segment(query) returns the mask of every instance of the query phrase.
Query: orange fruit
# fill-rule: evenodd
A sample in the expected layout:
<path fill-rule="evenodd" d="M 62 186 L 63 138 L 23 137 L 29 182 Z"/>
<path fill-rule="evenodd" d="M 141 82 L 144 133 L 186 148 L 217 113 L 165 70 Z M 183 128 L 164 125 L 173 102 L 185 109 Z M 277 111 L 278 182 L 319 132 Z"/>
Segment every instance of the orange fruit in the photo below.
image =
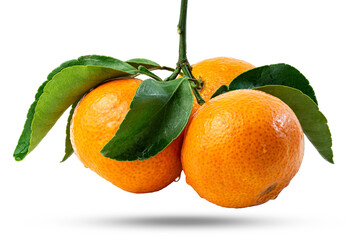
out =
<path fill-rule="evenodd" d="M 192 186 L 199 195 L 211 202 L 224 207 L 239 208 L 252 206 L 264 203 L 269 200 L 275 198 L 286 187 L 297 172 L 301 164 L 304 150 L 304 138 L 301 126 L 294 112 L 283 102 L 279 99 L 266 93 L 255 90 L 236 90 L 218 96 L 205 103 L 194 115 L 185 133 L 181 155 L 181 160 L 187 183 Z"/>
<path fill-rule="evenodd" d="M 242 73 L 256 67 L 251 64 L 242 60 L 226 57 L 217 57 L 215 58 L 207 59 L 197 63 L 192 66 L 192 73 L 195 78 L 203 80 L 203 88 L 199 92 L 202 97 L 205 101 L 208 101 L 218 88 L 222 85 L 228 85 L 234 78 Z M 193 106 L 193 114 L 200 106 L 195 99 Z"/>
<path fill-rule="evenodd" d="M 74 151 L 78 158 L 83 162 L 84 166 L 89 168 L 105 179 L 124 190 L 135 193 L 144 193 L 157 191 L 165 187 L 179 177 L 181 172 L 181 166 L 180 155 L 182 140 L 181 136 L 176 139 L 160 153 L 150 159 L 139 161 L 118 161 L 107 158 L 101 155 L 100 151 L 104 146 L 115 134 L 120 124 L 129 110 L 130 104 L 141 81 L 137 79 L 118 79 L 103 84 L 94 89 L 85 96 L 78 104 L 75 110 L 71 123 L 71 127 L 70 136 Z"/>

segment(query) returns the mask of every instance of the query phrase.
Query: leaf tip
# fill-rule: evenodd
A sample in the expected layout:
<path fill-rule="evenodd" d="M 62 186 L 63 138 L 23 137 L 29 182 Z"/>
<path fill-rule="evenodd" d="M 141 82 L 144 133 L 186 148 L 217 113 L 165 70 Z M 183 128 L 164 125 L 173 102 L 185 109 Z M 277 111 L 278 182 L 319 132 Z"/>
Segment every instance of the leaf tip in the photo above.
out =
<path fill-rule="evenodd" d="M 60 162 L 61 163 L 65 162 L 70 156 L 71 154 L 68 155 L 67 153 L 62 159 Z"/>
<path fill-rule="evenodd" d="M 109 156 L 109 154 L 108 145 L 110 141 L 100 150 L 101 155 L 108 158 L 111 158 L 111 156 Z"/>
<path fill-rule="evenodd" d="M 13 156 L 16 161 L 22 161 L 23 160 L 25 156 L 22 156 L 18 154 L 14 154 Z"/>
<path fill-rule="evenodd" d="M 329 163 L 334 164 L 335 164 L 334 159 L 333 161 L 333 156 L 331 155 L 332 156 L 324 159 L 327 160 Z"/>
<path fill-rule="evenodd" d="M 221 85 L 215 92 L 211 97 L 211 99 L 217 96 L 227 92 L 230 91 L 228 86 L 226 85 Z"/>
<path fill-rule="evenodd" d="M 15 149 L 13 155 L 13 156 L 16 161 L 20 161 L 24 159 L 27 154 L 27 152 L 23 147 L 22 145 L 18 144 Z"/>

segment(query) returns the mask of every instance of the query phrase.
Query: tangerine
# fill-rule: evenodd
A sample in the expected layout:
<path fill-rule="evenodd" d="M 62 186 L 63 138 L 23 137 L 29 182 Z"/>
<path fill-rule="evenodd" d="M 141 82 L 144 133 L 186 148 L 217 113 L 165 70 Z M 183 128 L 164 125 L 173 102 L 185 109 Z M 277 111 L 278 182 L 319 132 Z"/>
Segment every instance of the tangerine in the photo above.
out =
<path fill-rule="evenodd" d="M 208 101 L 218 88 L 222 85 L 229 85 L 232 80 L 236 77 L 242 73 L 251 69 L 255 67 L 255 66 L 245 61 L 233 58 L 227 57 L 217 57 L 204 60 L 197 63 L 192 66 L 192 73 L 195 78 L 203 81 L 203 87 L 199 91 L 200 94 L 205 101 Z M 193 106 L 193 114 L 200 106 L 195 99 Z"/>
<path fill-rule="evenodd" d="M 125 161 L 118 161 L 107 158 L 101 155 L 100 151 L 104 146 L 115 134 L 122 121 L 129 110 L 130 104 L 141 81 L 140 79 L 127 78 L 125 79 L 117 79 L 103 84 L 90 91 L 78 104 L 74 112 L 71 124 L 70 136 L 73 148 L 75 153 L 85 166 L 89 168 L 118 187 L 129 192 L 138 193 L 144 193 L 157 191 L 165 187 L 179 177 L 182 170 L 181 166 L 180 155 L 182 140 L 182 135 L 176 139 L 160 153 L 153 157 L 147 160 Z"/>
<path fill-rule="evenodd" d="M 187 183 L 203 198 L 220 206 L 234 208 L 240 208 L 258 205 L 275 198 L 288 184 L 298 171 L 302 161 L 304 149 L 304 135 L 300 124 L 294 112 L 281 100 L 269 94 L 255 90 L 236 90 L 218 96 L 205 103 L 194 115 L 185 132 L 181 155 L 181 160 Z"/>

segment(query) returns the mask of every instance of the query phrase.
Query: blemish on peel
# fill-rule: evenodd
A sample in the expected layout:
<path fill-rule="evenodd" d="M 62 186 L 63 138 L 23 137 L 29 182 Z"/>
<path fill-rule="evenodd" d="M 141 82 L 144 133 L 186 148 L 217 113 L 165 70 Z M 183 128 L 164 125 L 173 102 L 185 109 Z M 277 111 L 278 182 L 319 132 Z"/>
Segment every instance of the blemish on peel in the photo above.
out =
<path fill-rule="evenodd" d="M 273 184 L 262 192 L 260 195 L 260 198 L 270 193 L 276 188 L 277 184 L 278 183 L 275 183 Z"/>

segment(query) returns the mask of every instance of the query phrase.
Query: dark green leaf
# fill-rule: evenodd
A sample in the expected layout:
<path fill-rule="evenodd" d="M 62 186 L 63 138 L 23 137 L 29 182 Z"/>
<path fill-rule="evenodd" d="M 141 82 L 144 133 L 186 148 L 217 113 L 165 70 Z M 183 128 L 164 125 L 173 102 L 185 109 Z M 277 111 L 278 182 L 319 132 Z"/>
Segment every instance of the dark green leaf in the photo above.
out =
<path fill-rule="evenodd" d="M 251 89 L 255 87 L 265 86 L 270 85 L 282 85 L 298 89 L 308 96 L 317 104 L 317 102 L 314 91 L 310 85 L 308 80 L 295 68 L 289 65 L 281 63 L 282 64 L 276 64 L 264 66 L 252 69 L 241 74 L 232 81 L 229 85 L 229 90 L 242 89 Z"/>
<path fill-rule="evenodd" d="M 117 77 L 132 76 L 136 73 L 137 69 L 126 63 L 110 57 L 92 55 L 90 56 L 85 56 L 75 60 L 71 60 L 64 63 L 59 67 L 54 70 L 48 75 L 48 79 L 41 85 L 35 97 L 35 100 L 29 109 L 23 131 L 21 135 L 17 146 L 14 152 L 14 156 L 16 160 L 22 160 L 27 154 L 31 152 L 44 137 L 67 108 L 82 96 L 90 89 L 109 79 Z"/>
<path fill-rule="evenodd" d="M 70 110 L 67 122 L 66 131 L 65 148 L 65 154 L 61 162 L 63 162 L 69 158 L 73 153 L 73 150 L 70 138 L 70 131 L 71 121 L 76 107 L 79 101 L 76 101 L 76 102 L 72 104 L 71 110 Z"/>
<path fill-rule="evenodd" d="M 115 135 L 104 147 L 100 152 L 106 157 L 122 161 L 144 160 L 154 156 L 170 144 L 174 139 L 178 137 L 186 125 L 191 113 L 193 100 L 192 91 L 188 80 L 180 78 L 172 81 L 164 82 L 159 82 L 152 79 L 145 80 L 139 87 L 131 104 L 130 109 Z"/>
<path fill-rule="evenodd" d="M 224 85 L 223 85 L 219 87 L 217 91 L 216 89 L 216 92 L 210 97 L 213 98 L 221 94 L 228 92 L 229 90 L 228 86 Z"/>
<path fill-rule="evenodd" d="M 162 68 L 161 67 L 159 64 L 150 60 L 142 58 L 135 58 L 127 61 L 125 62 L 131 65 L 136 68 L 138 68 L 140 65 L 145 67 L 150 70 L 154 70 Z"/>
<path fill-rule="evenodd" d="M 322 157 L 328 161 L 328 162 L 333 163 L 332 140 L 330 131 L 325 116 L 320 112 L 318 107 L 310 97 L 302 93 L 300 90 L 285 86 L 278 85 L 266 86 L 253 88 L 256 90 L 259 90 L 270 94 L 280 99 L 284 102 L 293 110 L 300 122 L 304 132 L 310 141 L 318 151 Z"/>

